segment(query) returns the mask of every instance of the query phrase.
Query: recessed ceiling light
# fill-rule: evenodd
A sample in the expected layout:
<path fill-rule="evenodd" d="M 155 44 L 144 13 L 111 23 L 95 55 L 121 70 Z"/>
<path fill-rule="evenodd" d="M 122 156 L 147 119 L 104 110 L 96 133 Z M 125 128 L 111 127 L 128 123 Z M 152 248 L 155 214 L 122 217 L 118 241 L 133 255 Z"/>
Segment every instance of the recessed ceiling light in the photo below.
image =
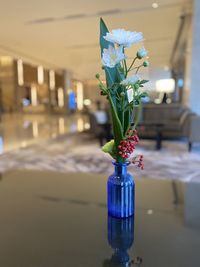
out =
<path fill-rule="evenodd" d="M 157 9 L 159 5 L 157 4 L 159 3 L 154 2 L 153 4 L 152 2 L 152 8 L 156 9 L 156 7 Z"/>

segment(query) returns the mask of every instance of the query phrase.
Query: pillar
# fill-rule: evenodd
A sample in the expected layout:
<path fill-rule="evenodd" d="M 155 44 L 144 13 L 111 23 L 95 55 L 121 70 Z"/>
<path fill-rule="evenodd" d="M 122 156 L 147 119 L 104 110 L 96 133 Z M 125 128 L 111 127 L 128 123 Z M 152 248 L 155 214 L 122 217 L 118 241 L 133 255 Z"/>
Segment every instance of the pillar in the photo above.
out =
<path fill-rule="evenodd" d="M 200 1 L 198 0 L 194 0 L 193 5 L 193 15 L 192 36 L 192 46 L 191 75 L 191 85 L 190 98 L 189 102 L 191 110 L 200 115 Z"/>

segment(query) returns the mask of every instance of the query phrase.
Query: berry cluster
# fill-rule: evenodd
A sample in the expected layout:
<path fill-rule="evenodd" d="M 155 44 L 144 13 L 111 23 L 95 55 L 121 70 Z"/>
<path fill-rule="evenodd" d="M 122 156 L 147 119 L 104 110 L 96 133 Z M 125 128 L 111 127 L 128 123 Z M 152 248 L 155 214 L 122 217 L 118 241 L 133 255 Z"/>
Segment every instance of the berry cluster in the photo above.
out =
<path fill-rule="evenodd" d="M 126 139 L 121 141 L 118 147 L 118 154 L 121 155 L 122 158 L 127 158 L 132 154 L 135 149 L 136 145 L 139 143 L 139 139 L 135 130 L 130 130 L 129 129 L 128 134 Z"/>
<path fill-rule="evenodd" d="M 133 158 L 131 162 L 134 164 L 138 164 L 137 165 L 142 171 L 144 168 L 144 166 L 143 157 L 144 159 L 143 155 L 139 155 L 141 156 L 136 156 L 134 159 Z"/>
<path fill-rule="evenodd" d="M 130 156 L 134 151 L 136 147 L 136 146 L 139 142 L 139 138 L 137 134 L 136 130 L 129 130 L 127 134 L 127 135 L 126 139 L 122 140 L 119 145 L 118 148 L 118 154 L 124 159 L 126 159 L 130 157 Z M 130 159 L 130 162 L 134 164 L 138 164 L 137 165 L 142 171 L 144 168 L 143 155 L 138 155 L 140 156 L 135 156 L 134 158 Z"/>

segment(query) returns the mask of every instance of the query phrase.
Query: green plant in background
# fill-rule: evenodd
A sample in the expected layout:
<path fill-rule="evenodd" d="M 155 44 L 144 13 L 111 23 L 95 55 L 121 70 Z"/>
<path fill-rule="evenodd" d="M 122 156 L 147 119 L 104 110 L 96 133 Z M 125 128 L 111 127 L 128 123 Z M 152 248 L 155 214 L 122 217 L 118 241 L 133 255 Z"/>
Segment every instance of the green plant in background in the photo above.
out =
<path fill-rule="evenodd" d="M 135 148 L 135 146 L 139 141 L 136 131 L 136 127 L 139 119 L 139 112 L 142 98 L 147 96 L 147 93 L 143 90 L 144 84 L 148 82 L 148 80 L 141 80 L 138 74 L 141 67 L 145 68 L 149 66 L 149 62 L 144 59 L 148 53 L 143 46 L 138 50 L 130 65 L 127 64 L 126 49 L 130 48 L 133 44 L 138 43 L 143 41 L 143 34 L 140 32 L 132 32 L 121 29 L 112 30 L 110 33 L 103 20 L 104 19 L 100 19 L 100 42 L 102 67 L 105 71 L 106 80 L 106 84 L 102 82 L 99 74 L 96 74 L 97 80 L 98 78 L 101 95 L 107 97 L 110 106 L 112 117 L 112 122 L 114 139 L 104 145 L 102 149 L 105 152 L 110 154 L 117 162 L 122 163 L 129 159 Z M 142 158 L 141 155 L 138 161 L 135 156 L 132 160 L 133 163 L 138 162 L 139 167 L 143 168 Z M 138 61 L 142 63 L 138 64 L 137 65 Z"/>

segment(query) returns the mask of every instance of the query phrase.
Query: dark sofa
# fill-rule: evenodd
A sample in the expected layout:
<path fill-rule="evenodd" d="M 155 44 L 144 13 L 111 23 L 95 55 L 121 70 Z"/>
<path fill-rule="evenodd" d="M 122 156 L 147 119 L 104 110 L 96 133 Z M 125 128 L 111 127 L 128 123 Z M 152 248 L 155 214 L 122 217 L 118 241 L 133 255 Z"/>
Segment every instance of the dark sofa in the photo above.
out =
<path fill-rule="evenodd" d="M 154 125 L 160 125 L 160 131 L 162 135 L 162 139 L 179 139 L 185 137 L 188 141 L 189 149 L 191 149 L 192 142 L 200 142 L 200 123 L 199 116 L 192 112 L 187 108 L 184 107 L 180 104 L 147 104 L 142 107 L 140 125 L 138 128 L 139 136 L 142 138 L 156 138 L 157 134 L 157 129 Z M 196 125 L 194 122 L 194 120 L 199 122 Z"/>

